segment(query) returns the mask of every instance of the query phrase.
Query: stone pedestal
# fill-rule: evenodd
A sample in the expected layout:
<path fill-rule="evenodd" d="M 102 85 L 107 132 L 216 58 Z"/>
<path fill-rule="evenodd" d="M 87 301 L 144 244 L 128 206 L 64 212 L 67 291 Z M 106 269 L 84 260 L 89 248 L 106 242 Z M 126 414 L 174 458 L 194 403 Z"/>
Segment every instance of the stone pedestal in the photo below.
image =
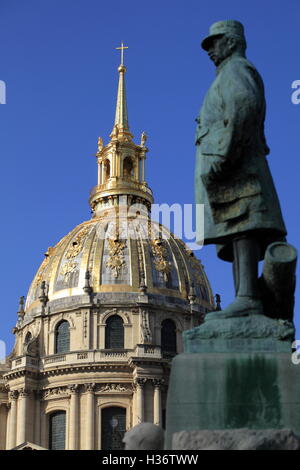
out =
<path fill-rule="evenodd" d="M 289 428 L 300 435 L 300 365 L 293 365 L 291 358 L 291 337 L 294 327 L 289 323 L 257 316 L 207 321 L 201 326 L 184 333 L 185 353 L 175 356 L 172 365 L 167 404 L 166 449 L 171 449 L 172 434 L 181 431 L 235 429 L 241 428 L 258 429 L 268 429 Z"/>

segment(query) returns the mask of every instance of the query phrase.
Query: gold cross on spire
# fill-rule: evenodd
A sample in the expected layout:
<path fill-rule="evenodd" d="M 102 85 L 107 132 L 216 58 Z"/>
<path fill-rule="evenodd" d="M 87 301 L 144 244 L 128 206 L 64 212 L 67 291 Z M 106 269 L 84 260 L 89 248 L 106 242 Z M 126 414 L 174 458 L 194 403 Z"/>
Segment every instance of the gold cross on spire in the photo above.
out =
<path fill-rule="evenodd" d="M 120 47 L 118 47 L 115 49 L 121 50 L 121 65 L 124 65 L 124 49 L 128 49 L 128 46 L 124 46 L 124 43 L 122 42 Z"/>

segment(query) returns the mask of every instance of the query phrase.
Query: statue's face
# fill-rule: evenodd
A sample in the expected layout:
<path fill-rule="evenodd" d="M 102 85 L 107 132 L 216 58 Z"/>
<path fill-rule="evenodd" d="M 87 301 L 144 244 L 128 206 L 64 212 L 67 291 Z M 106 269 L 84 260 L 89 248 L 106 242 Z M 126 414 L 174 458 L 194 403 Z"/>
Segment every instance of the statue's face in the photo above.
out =
<path fill-rule="evenodd" d="M 208 51 L 207 51 L 210 58 L 214 63 L 217 66 L 221 64 L 225 59 L 231 55 L 232 51 L 231 42 L 229 38 L 224 35 L 222 36 L 215 36 L 217 37 L 211 39 L 210 47 L 209 47 Z"/>

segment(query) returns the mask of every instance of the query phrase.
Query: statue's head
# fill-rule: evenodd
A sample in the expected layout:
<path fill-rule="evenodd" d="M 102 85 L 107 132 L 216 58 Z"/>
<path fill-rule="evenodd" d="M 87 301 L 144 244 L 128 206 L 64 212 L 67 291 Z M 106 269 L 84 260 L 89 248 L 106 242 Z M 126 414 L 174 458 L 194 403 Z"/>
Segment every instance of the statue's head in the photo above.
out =
<path fill-rule="evenodd" d="M 125 450 L 162 450 L 164 445 L 164 432 L 162 428 L 152 423 L 143 422 L 135 426 L 131 429 L 125 433 L 123 441 L 125 445 Z"/>
<path fill-rule="evenodd" d="M 210 28 L 209 34 L 202 42 L 203 49 L 207 51 L 209 56 L 216 66 L 220 65 L 225 59 L 234 53 L 237 53 L 243 56 L 245 55 L 246 43 L 243 26 L 240 22 L 233 20 L 229 20 L 225 21 L 220 21 L 213 24 Z"/>

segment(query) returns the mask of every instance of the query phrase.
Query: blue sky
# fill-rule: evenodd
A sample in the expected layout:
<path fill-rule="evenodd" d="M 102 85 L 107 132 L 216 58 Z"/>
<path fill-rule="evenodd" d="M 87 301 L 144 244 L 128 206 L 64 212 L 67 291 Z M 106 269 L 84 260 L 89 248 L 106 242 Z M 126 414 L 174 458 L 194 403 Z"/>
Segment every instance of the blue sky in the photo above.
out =
<path fill-rule="evenodd" d="M 248 43 L 247 56 L 256 65 L 265 82 L 267 105 L 266 134 L 271 153 L 268 159 L 280 199 L 290 242 L 297 247 L 299 239 L 299 138 L 300 106 L 291 103 L 292 81 L 300 79 L 299 60 L 299 24 L 300 3 L 295 0 L 279 1 L 273 0 L 244 2 L 231 0 L 210 2 L 199 0 L 104 1 L 96 0 L 0 0 L 0 42 L 1 54 L 0 77 L 7 85 L 7 104 L 0 105 L 1 199 L 1 308 L 0 339 L 6 340 L 9 351 L 14 343 L 11 328 L 15 325 L 19 295 L 25 295 L 48 247 L 54 245 L 75 226 L 90 217 L 88 198 L 90 188 L 97 183 L 95 155 L 99 135 L 107 142 L 113 125 L 118 76 L 119 54 L 114 48 L 123 40 L 129 46 L 125 60 L 127 68 L 126 77 L 130 127 L 138 142 L 141 131 L 147 132 L 149 151 L 145 176 L 153 191 L 157 203 L 193 203 L 194 143 L 195 119 L 205 94 L 214 77 L 214 66 L 199 45 L 212 22 L 223 19 L 238 19 L 244 24 Z M 217 260 L 214 245 L 197 252 L 205 267 L 214 291 L 221 294 L 224 307 L 234 298 L 231 265 Z M 300 327 L 297 301 L 295 313 L 299 333 Z"/>

